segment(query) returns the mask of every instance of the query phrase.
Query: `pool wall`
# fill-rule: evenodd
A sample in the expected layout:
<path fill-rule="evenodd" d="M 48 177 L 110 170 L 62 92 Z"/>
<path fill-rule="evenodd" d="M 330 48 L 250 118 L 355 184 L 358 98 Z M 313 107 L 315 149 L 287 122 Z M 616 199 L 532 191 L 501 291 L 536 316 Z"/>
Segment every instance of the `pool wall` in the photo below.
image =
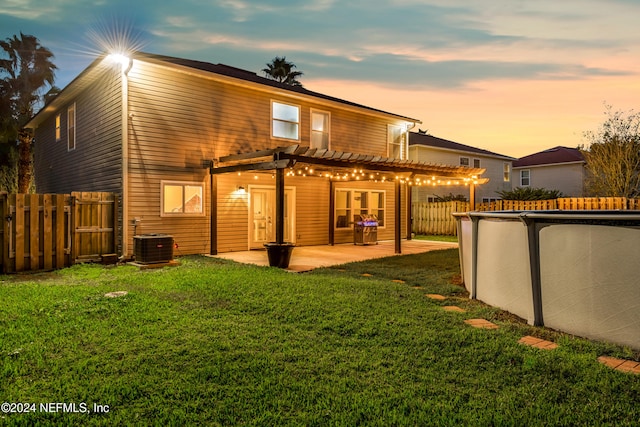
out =
<path fill-rule="evenodd" d="M 509 212 L 471 212 L 457 215 L 461 271 L 464 283 L 471 297 L 518 315 L 530 324 L 548 327 L 580 336 L 640 348 L 640 214 L 630 211 L 535 211 Z"/>

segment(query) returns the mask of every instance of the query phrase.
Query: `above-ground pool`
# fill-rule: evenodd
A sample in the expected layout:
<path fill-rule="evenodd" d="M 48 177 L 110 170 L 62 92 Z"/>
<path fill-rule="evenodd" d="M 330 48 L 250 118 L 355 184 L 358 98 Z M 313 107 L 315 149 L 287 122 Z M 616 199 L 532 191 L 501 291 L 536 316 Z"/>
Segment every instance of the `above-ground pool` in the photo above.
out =
<path fill-rule="evenodd" d="M 503 309 L 527 320 L 529 324 L 548 327 L 584 337 L 616 343 L 640 349 L 640 213 L 629 211 L 505 211 L 501 212 L 473 212 L 457 214 L 460 258 L 463 280 L 471 297 Z"/>

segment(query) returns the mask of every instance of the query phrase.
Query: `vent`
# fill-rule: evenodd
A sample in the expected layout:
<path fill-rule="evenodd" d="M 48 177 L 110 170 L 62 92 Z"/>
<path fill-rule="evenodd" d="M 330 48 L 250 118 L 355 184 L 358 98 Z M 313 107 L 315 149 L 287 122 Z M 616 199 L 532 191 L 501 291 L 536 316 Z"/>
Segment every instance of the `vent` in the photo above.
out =
<path fill-rule="evenodd" d="M 173 237 L 165 234 L 144 234 L 142 235 L 134 236 L 134 255 L 137 262 L 145 264 L 169 262 L 173 259 Z"/>

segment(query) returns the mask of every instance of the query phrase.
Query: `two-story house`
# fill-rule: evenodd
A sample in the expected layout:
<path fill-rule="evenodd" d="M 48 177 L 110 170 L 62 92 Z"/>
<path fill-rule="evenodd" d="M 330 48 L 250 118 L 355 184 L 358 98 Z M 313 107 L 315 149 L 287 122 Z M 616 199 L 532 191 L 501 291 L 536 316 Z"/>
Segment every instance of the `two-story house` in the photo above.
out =
<path fill-rule="evenodd" d="M 476 188 L 475 200 L 479 203 L 489 202 L 500 198 L 498 191 L 512 190 L 511 178 L 512 162 L 516 159 L 486 150 L 462 144 L 423 133 L 409 132 L 409 159 L 419 161 L 486 169 L 482 177 L 489 182 Z M 455 181 L 447 180 L 441 182 L 441 186 L 422 186 L 414 187 L 413 201 L 426 202 L 433 201 L 440 197 L 452 195 L 461 195 L 466 196 L 470 193 L 468 187 L 459 185 Z"/>
<path fill-rule="evenodd" d="M 375 109 L 294 86 L 285 85 L 230 66 L 138 52 L 129 56 L 101 55 L 28 123 L 35 131 L 35 174 L 38 193 L 64 193 L 72 191 L 102 191 L 120 194 L 120 255 L 131 258 L 134 235 L 150 233 L 172 234 L 178 247 L 176 254 L 213 253 L 261 248 L 266 242 L 283 241 L 305 246 L 349 242 L 353 239 L 353 224 L 361 214 L 375 215 L 379 220 L 378 239 L 400 239 L 406 236 L 407 189 L 414 179 L 472 181 L 484 170 L 473 165 L 443 166 L 408 160 L 408 133 L 420 120 Z"/>
<path fill-rule="evenodd" d="M 515 177 L 513 181 L 513 188 L 521 187 L 544 188 L 550 190 L 558 190 L 566 197 L 584 197 L 584 183 L 586 176 L 586 161 L 581 151 L 576 148 L 558 146 L 523 157 L 513 162 L 513 169 Z"/>

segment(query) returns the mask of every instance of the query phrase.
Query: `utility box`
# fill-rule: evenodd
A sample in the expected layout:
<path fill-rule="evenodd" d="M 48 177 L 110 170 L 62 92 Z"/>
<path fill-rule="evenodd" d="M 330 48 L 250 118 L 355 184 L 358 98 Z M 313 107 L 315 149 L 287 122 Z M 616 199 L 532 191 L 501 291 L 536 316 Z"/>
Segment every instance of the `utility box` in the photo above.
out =
<path fill-rule="evenodd" d="M 172 236 L 165 234 L 145 234 L 134 236 L 134 256 L 136 261 L 143 264 L 164 263 L 169 262 L 173 260 L 173 250 L 174 242 Z"/>

